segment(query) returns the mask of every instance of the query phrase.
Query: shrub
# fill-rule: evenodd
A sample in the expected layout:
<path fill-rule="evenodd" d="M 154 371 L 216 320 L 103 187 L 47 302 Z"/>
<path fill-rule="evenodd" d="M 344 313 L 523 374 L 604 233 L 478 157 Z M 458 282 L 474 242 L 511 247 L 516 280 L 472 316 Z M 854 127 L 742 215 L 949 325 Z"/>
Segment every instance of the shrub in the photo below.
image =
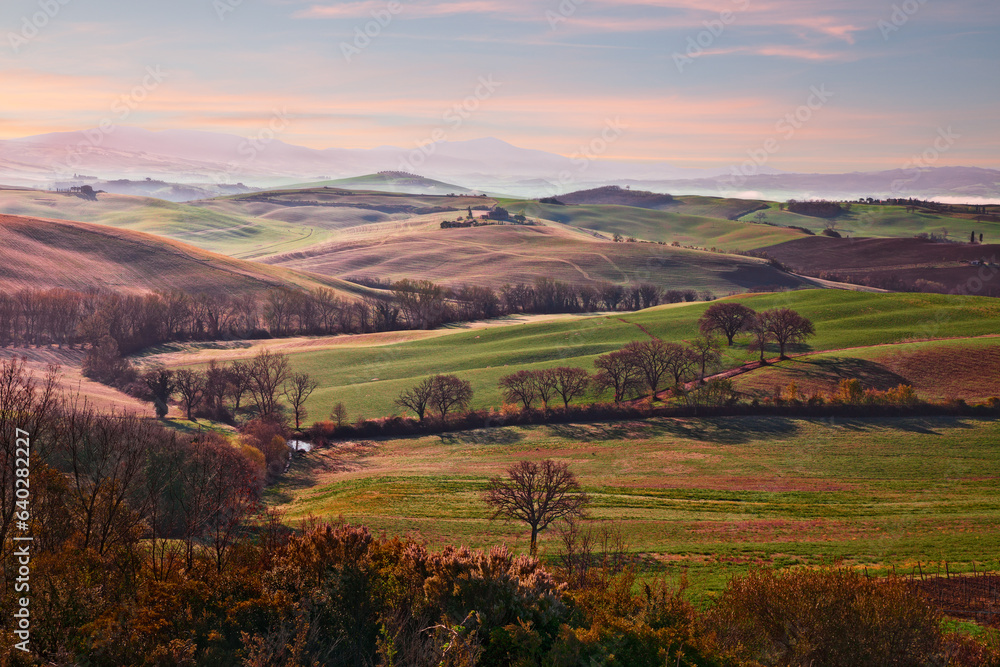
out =
<path fill-rule="evenodd" d="M 716 632 L 721 644 L 742 659 L 765 665 L 852 667 L 856 665 L 909 666 L 935 664 L 942 648 L 939 614 L 905 581 L 898 579 L 872 579 L 849 570 L 817 571 L 805 570 L 781 574 L 758 570 L 732 580 L 709 615 L 709 625 Z"/>

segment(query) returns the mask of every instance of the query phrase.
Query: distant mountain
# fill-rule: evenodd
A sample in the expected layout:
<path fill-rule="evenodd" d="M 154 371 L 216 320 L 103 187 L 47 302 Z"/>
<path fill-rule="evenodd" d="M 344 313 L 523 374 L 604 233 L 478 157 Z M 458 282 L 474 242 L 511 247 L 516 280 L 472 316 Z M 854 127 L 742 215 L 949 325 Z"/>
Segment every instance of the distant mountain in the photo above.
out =
<path fill-rule="evenodd" d="M 458 184 L 470 191 L 501 192 L 523 197 L 543 197 L 612 184 L 670 194 L 714 194 L 768 199 L 811 198 L 904 197 L 950 199 L 1000 199 L 1000 171 L 960 167 L 844 174 L 789 174 L 762 167 L 755 176 L 730 176 L 731 169 L 683 169 L 664 161 L 640 162 L 557 155 L 543 151 L 520 148 L 495 138 L 437 142 L 410 148 L 383 146 L 371 149 L 315 149 L 294 145 L 259 134 L 256 138 L 188 130 L 151 131 L 133 127 L 116 127 L 110 134 L 97 130 L 45 134 L 0 142 L 0 183 L 45 188 L 83 174 L 96 181 L 151 180 L 199 186 L 243 183 L 250 187 L 279 187 L 349 178 L 386 171 L 410 172 L 432 180 Z"/>
<path fill-rule="evenodd" d="M 384 171 L 379 173 L 365 175 L 349 178 L 298 184 L 286 187 L 294 189 L 308 189 L 324 187 L 359 190 L 427 195 L 470 194 L 481 194 L 480 191 L 404 172 L 392 171 Z"/>

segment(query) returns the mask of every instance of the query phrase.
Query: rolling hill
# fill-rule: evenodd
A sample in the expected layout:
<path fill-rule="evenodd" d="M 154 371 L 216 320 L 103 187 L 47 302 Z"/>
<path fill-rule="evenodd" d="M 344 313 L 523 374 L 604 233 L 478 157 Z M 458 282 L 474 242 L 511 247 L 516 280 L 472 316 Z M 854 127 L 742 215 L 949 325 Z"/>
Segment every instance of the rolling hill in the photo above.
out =
<path fill-rule="evenodd" d="M 804 285 L 800 279 L 778 270 L 758 259 L 687 250 L 651 243 L 615 243 L 587 237 L 569 229 L 503 225 L 463 229 L 427 230 L 401 234 L 380 240 L 370 239 L 329 243 L 305 250 L 266 258 L 269 263 L 331 276 L 394 279 L 424 279 L 446 284 L 470 283 L 498 287 L 506 283 L 529 282 L 543 276 L 581 285 L 605 282 L 650 282 L 665 288 L 684 288 L 725 294 L 766 287 L 796 288 Z"/>
<path fill-rule="evenodd" d="M 844 236 L 885 237 L 911 237 L 921 234 L 939 234 L 947 233 L 950 238 L 960 241 L 967 240 L 971 232 L 984 233 L 984 241 L 994 242 L 1000 239 L 1000 221 L 977 220 L 975 215 L 942 212 L 920 209 L 908 211 L 905 206 L 854 204 L 849 210 L 830 220 L 783 211 L 773 204 L 765 212 L 767 222 L 776 225 L 789 225 L 805 227 L 819 233 L 830 224 Z M 739 219 L 746 221 L 755 221 L 755 214 L 749 214 Z"/>
<path fill-rule="evenodd" d="M 364 292 L 362 288 L 333 279 L 306 275 L 277 267 L 245 261 L 206 251 L 187 244 L 144 233 L 88 223 L 5 215 L 0 215 L 0 290 L 63 288 L 76 290 L 107 289 L 129 293 L 146 292 L 154 290 L 178 290 L 190 293 L 230 294 L 256 293 L 278 285 L 308 289 L 331 287 L 346 294 Z"/>
<path fill-rule="evenodd" d="M 475 391 L 473 408 L 498 407 L 503 403 L 496 385 L 500 376 L 519 370 L 569 365 L 593 369 L 594 357 L 653 335 L 665 341 L 689 341 L 697 332 L 697 320 L 710 304 L 696 303 L 662 306 L 634 313 L 567 317 L 562 319 L 488 328 L 454 329 L 411 338 L 354 337 L 340 345 L 313 347 L 276 340 L 265 344 L 289 352 L 294 369 L 308 372 L 320 385 L 306 405 L 316 420 L 323 417 L 336 402 L 344 402 L 352 415 L 371 418 L 400 413 L 393 400 L 400 392 L 433 373 L 455 373 L 471 382 Z M 827 290 L 802 290 L 793 292 L 736 296 L 731 298 L 757 310 L 781 307 L 793 308 L 813 321 L 817 335 L 789 349 L 789 354 L 831 355 L 848 360 L 839 371 L 865 381 L 870 379 L 853 358 L 875 353 L 888 358 L 899 345 L 924 341 L 931 356 L 969 339 L 968 345 L 1000 348 L 1000 338 L 977 338 L 1000 335 L 1000 301 L 991 298 L 916 294 L 882 294 Z M 952 387 L 974 385 L 976 396 L 1000 394 L 1000 380 L 969 363 L 947 383 Z M 202 349 L 145 357 L 143 363 L 162 363 L 171 367 L 206 363 L 211 358 L 232 358 L 233 351 Z M 721 368 L 732 368 L 756 357 L 744 339 L 725 349 Z M 753 382 L 759 372 L 765 389 L 788 384 L 790 378 L 782 372 L 765 368 L 739 377 L 739 382 Z M 921 370 L 915 367 L 897 372 L 925 389 L 937 366 Z M 773 382 L 766 374 L 781 373 Z M 934 391 L 922 396 L 937 397 Z"/>
<path fill-rule="evenodd" d="M 287 186 L 287 189 L 313 189 L 323 187 L 366 190 L 395 193 L 433 195 L 462 194 L 479 195 L 480 191 L 405 172 L 386 171 L 377 173 L 347 178 L 306 183 Z"/>
<path fill-rule="evenodd" d="M 801 231 L 774 226 L 756 224 L 749 220 L 737 221 L 732 219 L 767 205 L 763 202 L 752 200 L 725 199 L 701 197 L 680 197 L 658 209 L 648 209 L 631 206 L 590 204 L 586 205 L 572 205 L 542 204 L 534 201 L 514 200 L 500 200 L 510 211 L 597 232 L 610 237 L 614 234 L 645 240 L 727 250 L 748 250 L 799 238 L 804 235 Z"/>
<path fill-rule="evenodd" d="M 0 189 L 0 214 L 76 220 L 149 233 L 188 243 L 210 251 L 242 257 L 254 257 L 307 246 L 327 239 L 323 230 L 279 220 L 260 219 L 152 198 L 99 193 L 95 202 L 74 194 L 27 189 Z"/>
<path fill-rule="evenodd" d="M 402 220 L 435 213 L 463 214 L 470 208 L 484 210 L 497 203 L 493 199 L 477 196 L 442 196 L 320 187 L 307 189 L 284 189 L 191 202 L 192 206 L 218 215 L 277 222 L 312 228 L 325 233 L 327 238 L 333 238 L 339 232 L 355 227 Z"/>
<path fill-rule="evenodd" d="M 1000 245 L 938 242 L 912 238 L 832 238 L 824 236 L 811 236 L 767 247 L 767 254 L 790 267 L 794 272 L 814 276 L 826 276 L 893 289 L 921 289 L 941 292 L 960 291 L 988 296 L 1000 296 Z"/>

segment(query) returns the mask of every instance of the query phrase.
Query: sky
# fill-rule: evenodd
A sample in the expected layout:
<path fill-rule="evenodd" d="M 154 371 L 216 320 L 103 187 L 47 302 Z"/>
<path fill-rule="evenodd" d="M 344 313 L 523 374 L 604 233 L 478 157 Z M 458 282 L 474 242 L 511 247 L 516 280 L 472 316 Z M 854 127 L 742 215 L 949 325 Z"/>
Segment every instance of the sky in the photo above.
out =
<path fill-rule="evenodd" d="M 280 127 L 282 141 L 317 148 L 415 147 L 430 141 L 495 137 L 516 145 L 570 156 L 599 145 L 597 158 L 668 162 L 680 167 L 718 167 L 751 160 L 785 171 L 837 172 L 903 168 L 921 159 L 926 166 L 979 166 L 1000 169 L 1000 4 L 995 0 L 513 0 L 170 0 L 3 0 L 0 17 L 0 139 L 124 124 L 151 129 L 195 129 L 253 136 L 268 127 Z"/>

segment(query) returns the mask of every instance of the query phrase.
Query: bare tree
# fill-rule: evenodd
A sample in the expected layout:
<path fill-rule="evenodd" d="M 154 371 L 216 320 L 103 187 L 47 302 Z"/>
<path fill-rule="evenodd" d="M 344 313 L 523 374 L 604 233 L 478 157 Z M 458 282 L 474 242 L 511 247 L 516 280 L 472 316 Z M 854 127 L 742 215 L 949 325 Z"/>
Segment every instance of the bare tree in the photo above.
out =
<path fill-rule="evenodd" d="M 177 391 L 180 396 L 181 402 L 188 420 L 194 420 L 193 414 L 195 410 L 200 404 L 203 397 L 205 386 L 205 377 L 199 372 L 186 369 L 182 369 L 175 372 L 174 377 L 174 382 Z"/>
<path fill-rule="evenodd" d="M 540 463 L 524 460 L 509 467 L 505 477 L 492 478 L 483 499 L 493 510 L 492 519 L 516 520 L 526 523 L 531 529 L 530 548 L 533 556 L 537 553 L 537 535 L 556 520 L 582 515 L 589 498 L 582 490 L 576 477 L 569 469 L 568 464 L 546 459 Z"/>
<path fill-rule="evenodd" d="M 727 339 L 728 345 L 732 347 L 734 337 L 741 332 L 747 331 L 752 322 L 756 312 L 740 303 L 724 302 L 714 304 L 707 309 L 699 319 L 699 329 L 704 334 L 710 334 L 716 332 L 723 334 Z"/>
<path fill-rule="evenodd" d="M 762 319 L 768 331 L 780 347 L 780 359 L 786 359 L 785 351 L 788 344 L 803 341 L 806 337 L 816 334 L 812 322 L 795 311 L 788 308 L 780 308 L 766 311 L 762 314 Z"/>
<path fill-rule="evenodd" d="M 716 363 L 721 360 L 721 344 L 719 340 L 710 334 L 703 334 L 689 343 L 690 347 L 700 364 L 700 379 L 704 382 L 707 365 Z"/>
<path fill-rule="evenodd" d="M 564 402 L 564 407 L 568 408 L 569 403 L 574 399 L 586 394 L 591 384 L 591 377 L 586 370 L 576 367 L 559 367 L 552 370 L 556 382 L 555 389 Z"/>
<path fill-rule="evenodd" d="M 248 389 L 255 403 L 260 416 L 277 414 L 279 408 L 277 400 L 279 390 L 288 378 L 290 372 L 288 359 L 287 355 L 272 352 L 264 349 L 251 359 L 248 366 L 249 380 Z"/>
<path fill-rule="evenodd" d="M 691 375 L 692 369 L 696 367 L 699 361 L 699 357 L 695 351 L 678 343 L 665 343 L 664 345 L 667 355 L 665 364 L 668 372 L 673 378 L 675 387 L 679 387 L 683 381 Z"/>
<path fill-rule="evenodd" d="M 439 413 L 442 423 L 446 422 L 448 412 L 455 408 L 463 409 L 468 407 L 473 395 L 473 391 L 470 383 L 453 375 L 435 375 L 431 380 L 431 386 L 430 405 Z"/>
<path fill-rule="evenodd" d="M 663 377 L 673 370 L 673 365 L 679 353 L 677 349 L 681 345 L 674 343 L 666 343 L 660 340 L 634 342 L 627 344 L 621 351 L 627 354 L 638 371 L 638 375 L 645 383 L 651 394 L 651 398 L 655 398 Z"/>
<path fill-rule="evenodd" d="M 537 395 L 542 401 L 544 410 L 548 411 L 548 403 L 556 392 L 557 381 L 554 373 L 552 369 L 539 369 L 537 370 L 529 371 L 531 375 L 531 380 Z"/>
<path fill-rule="evenodd" d="M 175 388 L 173 371 L 162 368 L 156 368 L 148 371 L 141 376 L 142 381 L 148 389 L 158 417 L 162 419 L 168 414 L 168 405 Z"/>
<path fill-rule="evenodd" d="M 300 430 L 301 421 L 306 418 L 307 412 L 304 406 L 305 402 L 318 386 L 318 382 L 314 381 L 308 373 L 295 373 L 283 384 L 283 393 L 292 405 L 295 424 L 295 429 Z"/>
<path fill-rule="evenodd" d="M 233 403 L 233 410 L 234 414 L 240 410 L 243 397 L 249 393 L 252 381 L 249 362 L 236 360 L 227 368 L 227 392 L 229 397 Z"/>
<path fill-rule="evenodd" d="M 412 410 L 417 416 L 420 422 L 424 421 L 427 408 L 430 402 L 433 391 L 433 385 L 432 378 L 427 378 L 412 388 L 401 392 L 394 402 L 398 406 Z"/>
<path fill-rule="evenodd" d="M 750 351 L 759 351 L 760 355 L 760 361 L 765 363 L 765 352 L 767 344 L 773 337 L 769 329 L 765 318 L 762 316 L 755 316 L 746 329 L 751 337 Z"/>
<path fill-rule="evenodd" d="M 502 377 L 499 381 L 499 387 L 503 394 L 505 402 L 514 403 L 520 402 L 525 410 L 530 410 L 533 402 L 537 397 L 537 393 L 534 381 L 530 371 L 522 370 Z"/>
<path fill-rule="evenodd" d="M 346 406 L 343 402 L 337 402 L 332 409 L 330 416 L 332 420 L 336 422 L 338 428 L 343 426 L 348 420 L 348 414 Z"/>
<path fill-rule="evenodd" d="M 599 370 L 594 379 L 594 384 L 602 391 L 609 388 L 613 390 L 615 403 L 621 402 L 633 391 L 639 386 L 640 380 L 639 370 L 635 363 L 632 355 L 622 349 L 614 352 L 600 356 L 595 361 L 595 365 Z"/>

